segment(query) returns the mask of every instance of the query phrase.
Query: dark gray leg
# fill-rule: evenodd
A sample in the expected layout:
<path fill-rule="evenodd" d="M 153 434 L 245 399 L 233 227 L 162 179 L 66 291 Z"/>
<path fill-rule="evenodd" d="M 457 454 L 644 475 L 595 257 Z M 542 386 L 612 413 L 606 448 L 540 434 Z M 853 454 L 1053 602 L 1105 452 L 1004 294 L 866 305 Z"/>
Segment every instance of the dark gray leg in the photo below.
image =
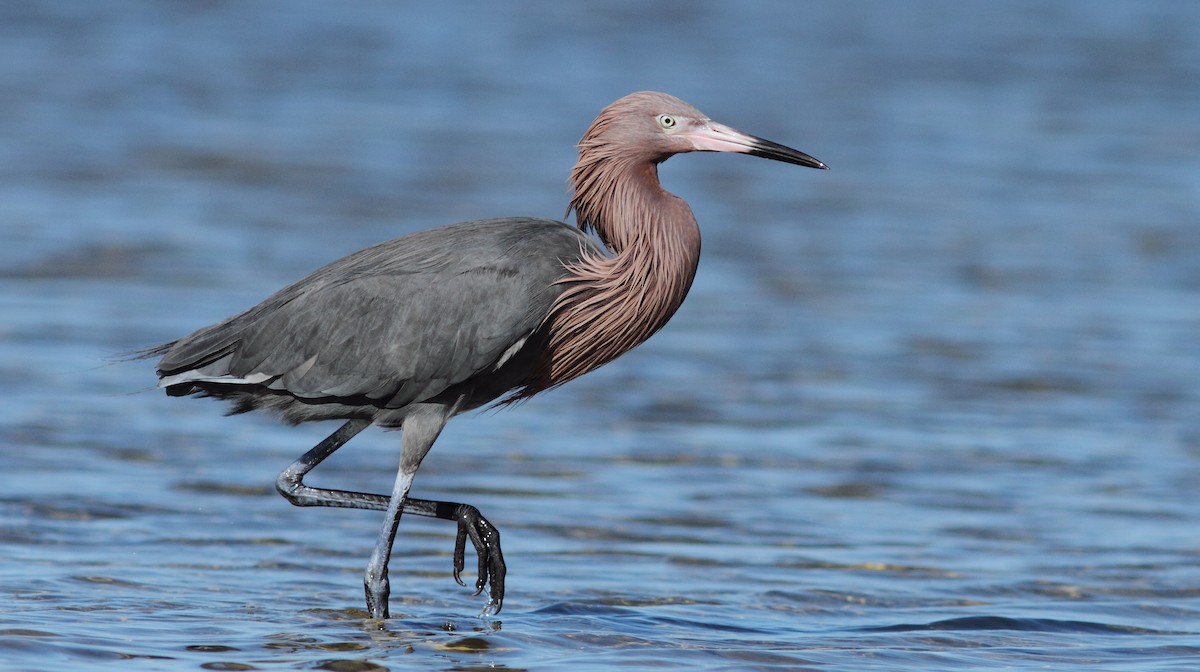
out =
<path fill-rule="evenodd" d="M 470 539 L 479 558 L 475 595 L 479 594 L 490 584 L 490 599 L 483 613 L 496 614 L 500 612 L 504 595 L 506 569 L 501 548 L 499 531 L 473 506 L 459 503 L 407 498 L 394 517 L 396 525 L 401 512 L 457 522 L 458 528 L 453 559 L 455 580 L 462 586 L 461 574 L 465 565 L 465 540 Z M 360 492 L 315 488 L 303 484 L 303 477 L 330 455 L 369 425 L 369 421 L 352 419 L 280 473 L 276 483 L 277 491 L 295 506 L 323 506 L 387 511 L 394 497 Z M 398 487 L 403 476 L 403 467 L 397 481 Z M 384 519 L 394 518 L 390 512 Z"/>
<path fill-rule="evenodd" d="M 296 506 L 322 506 L 352 508 L 376 509 L 383 510 L 386 506 L 387 497 L 355 492 L 312 488 L 303 484 L 304 476 L 360 432 L 371 424 L 368 420 L 350 420 L 282 471 L 277 478 L 276 487 L 278 492 L 291 503 Z M 383 500 L 381 504 L 375 500 Z"/>
<path fill-rule="evenodd" d="M 402 424 L 401 456 L 398 474 L 385 513 L 375 547 L 365 573 L 364 580 L 367 608 L 373 618 L 388 618 L 388 599 L 390 592 L 388 565 L 400 517 L 404 510 L 413 479 L 423 459 L 428 452 L 450 416 L 449 408 L 443 405 L 421 404 L 409 408 Z"/>
<path fill-rule="evenodd" d="M 373 618 L 384 619 L 389 617 L 388 603 L 390 592 L 390 582 L 388 576 L 388 565 L 399 521 L 416 470 L 407 471 L 402 468 L 395 483 L 393 493 L 385 512 L 384 522 L 381 528 L 372 554 L 364 575 L 364 587 L 367 609 Z"/>

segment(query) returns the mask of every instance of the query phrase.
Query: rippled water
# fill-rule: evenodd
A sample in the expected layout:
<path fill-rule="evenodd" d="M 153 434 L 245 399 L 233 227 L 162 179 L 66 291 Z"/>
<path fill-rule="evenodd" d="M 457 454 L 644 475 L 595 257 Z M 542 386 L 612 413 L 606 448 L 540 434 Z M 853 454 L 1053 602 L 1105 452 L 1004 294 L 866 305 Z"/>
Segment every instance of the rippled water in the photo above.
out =
<path fill-rule="evenodd" d="M 1200 225 L 1200 6 L 1189 3 L 535 3 L 405 8 L 389 3 L 27 3 L 0 6 L 0 456 L 0 670 L 496 669 L 1192 670 L 1200 653 Z M 111 362 L 112 355 L 176 337 L 241 309 L 320 264 L 378 240 L 451 221 L 510 214 L 561 215 L 574 141 L 603 104 L 643 87 L 671 91 L 727 124 L 804 149 L 833 166 L 828 174 L 738 156 L 683 156 L 663 166 L 664 183 L 693 204 L 706 238 L 694 292 L 671 325 L 631 356 L 516 409 L 452 422 L 416 479 L 420 496 L 474 502 L 504 531 L 511 591 L 499 619 L 475 618 L 483 603 L 450 579 L 453 530 L 438 521 L 404 519 L 393 565 L 393 615 L 382 631 L 361 612 L 361 577 L 376 531 L 378 513 L 292 508 L 272 491 L 275 474 L 334 427 L 283 427 L 265 417 L 222 418 L 218 404 L 162 397 L 148 362 Z M 313 474 L 315 484 L 387 492 L 398 456 L 398 435 L 367 431 Z"/>

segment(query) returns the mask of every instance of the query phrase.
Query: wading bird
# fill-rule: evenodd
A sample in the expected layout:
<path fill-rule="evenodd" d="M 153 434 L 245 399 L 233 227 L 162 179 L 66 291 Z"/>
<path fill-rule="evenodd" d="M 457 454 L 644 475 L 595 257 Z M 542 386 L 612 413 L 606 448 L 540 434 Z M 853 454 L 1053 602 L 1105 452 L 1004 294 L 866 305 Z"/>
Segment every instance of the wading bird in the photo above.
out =
<path fill-rule="evenodd" d="M 388 564 L 401 513 L 455 520 L 458 528 L 453 558 L 453 577 L 461 584 L 467 538 L 477 553 L 476 595 L 491 586 L 484 613 L 500 613 L 504 594 L 505 565 L 498 531 L 472 506 L 409 497 L 414 474 L 448 420 L 466 410 L 525 399 L 582 375 L 631 350 L 661 328 L 679 308 L 694 280 L 700 249 L 700 234 L 689 205 L 660 186 L 656 166 L 675 154 L 695 151 L 738 152 L 822 170 L 827 166 L 807 154 L 718 124 L 684 101 L 662 93 L 638 91 L 605 107 L 581 139 L 570 182 L 577 227 L 549 219 L 517 217 L 466 222 L 408 235 L 367 248 L 325 266 L 246 311 L 180 339 L 145 351 L 145 357 L 162 356 L 157 365 L 160 386 L 171 396 L 200 395 L 231 401 L 233 414 L 260 409 L 278 412 L 287 423 L 340 419 L 344 424 L 278 475 L 277 490 L 294 505 L 382 510 L 386 514 L 364 576 L 367 609 L 373 618 L 388 618 Z M 371 424 L 402 430 L 400 469 L 390 496 L 309 487 L 303 476 Z"/>

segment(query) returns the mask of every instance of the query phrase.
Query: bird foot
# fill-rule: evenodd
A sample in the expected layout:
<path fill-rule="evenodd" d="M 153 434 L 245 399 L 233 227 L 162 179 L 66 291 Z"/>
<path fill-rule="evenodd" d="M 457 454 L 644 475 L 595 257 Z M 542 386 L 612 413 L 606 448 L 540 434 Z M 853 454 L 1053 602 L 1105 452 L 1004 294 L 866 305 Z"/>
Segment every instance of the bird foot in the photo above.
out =
<path fill-rule="evenodd" d="M 378 576 L 368 570 L 364 583 L 364 589 L 366 601 L 366 608 L 372 619 L 381 620 L 388 619 L 390 615 L 388 606 L 390 590 L 390 584 L 386 575 Z"/>
<path fill-rule="evenodd" d="M 474 546 L 478 559 L 477 577 L 475 584 L 475 595 L 479 595 L 490 583 L 489 600 L 479 616 L 489 616 L 498 614 L 501 610 L 504 596 L 506 568 L 500 544 L 500 533 L 474 506 L 460 505 L 454 512 L 458 527 L 453 558 L 455 580 L 461 585 L 466 586 L 461 577 L 465 564 L 465 542 L 469 538 Z"/>

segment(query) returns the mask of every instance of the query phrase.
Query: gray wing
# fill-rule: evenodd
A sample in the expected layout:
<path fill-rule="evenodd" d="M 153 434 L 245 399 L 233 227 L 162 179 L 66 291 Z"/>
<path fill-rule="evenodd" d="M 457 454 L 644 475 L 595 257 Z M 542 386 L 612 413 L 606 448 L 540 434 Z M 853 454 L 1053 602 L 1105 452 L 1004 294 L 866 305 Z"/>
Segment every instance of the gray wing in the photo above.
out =
<path fill-rule="evenodd" d="M 161 386 L 182 393 L 205 390 L 206 384 L 265 387 L 303 398 L 364 398 L 393 409 L 435 396 L 448 387 L 497 368 L 538 328 L 562 288 L 554 283 L 567 274 L 562 263 L 578 259 L 583 248 L 592 244 L 574 228 L 551 220 L 507 219 L 464 223 L 410 235 L 369 248 L 326 266 L 241 314 L 168 345 L 158 365 Z"/>

